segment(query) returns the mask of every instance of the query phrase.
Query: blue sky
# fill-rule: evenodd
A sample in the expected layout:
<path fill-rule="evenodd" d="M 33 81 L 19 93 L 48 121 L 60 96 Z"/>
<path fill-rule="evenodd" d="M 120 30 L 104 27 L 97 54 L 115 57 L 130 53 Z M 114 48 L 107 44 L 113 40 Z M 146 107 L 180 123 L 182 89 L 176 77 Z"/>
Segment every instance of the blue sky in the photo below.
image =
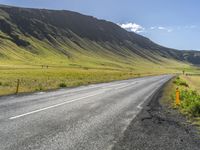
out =
<path fill-rule="evenodd" d="M 129 31 L 136 32 L 145 36 L 162 45 L 169 47 L 180 49 L 189 49 L 200 50 L 200 0 L 0 0 L 0 4 L 5 4 L 18 6 L 38 8 L 59 9 L 63 9 L 75 11 L 102 19 L 108 20 L 118 24 Z"/>

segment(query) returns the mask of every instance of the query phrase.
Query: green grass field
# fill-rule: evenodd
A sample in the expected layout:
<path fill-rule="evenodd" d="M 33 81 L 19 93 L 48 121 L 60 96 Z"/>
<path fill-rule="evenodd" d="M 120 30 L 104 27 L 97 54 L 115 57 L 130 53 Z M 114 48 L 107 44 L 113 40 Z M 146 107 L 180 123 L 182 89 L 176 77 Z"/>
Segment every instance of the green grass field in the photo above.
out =
<path fill-rule="evenodd" d="M 20 85 L 19 92 L 28 92 L 44 90 L 60 88 L 61 84 L 65 84 L 67 86 L 65 87 L 70 87 L 90 84 L 93 83 L 105 82 L 109 81 L 125 79 L 135 77 L 139 75 L 132 73 L 134 72 L 127 72 L 108 70 L 87 69 L 69 68 L 53 68 L 49 67 L 48 69 L 46 68 L 39 68 L 35 67 L 33 68 L 29 67 L 31 68 L 17 68 L 1 69 L 0 76 L 1 76 L 0 81 L 0 94 L 8 94 L 15 93 L 17 82 L 16 84 L 17 79 L 20 79 Z"/>
<path fill-rule="evenodd" d="M 0 68 L 0 95 L 4 95 L 11 94 L 15 93 L 16 89 L 17 82 L 18 78 L 20 81 L 20 85 L 19 92 L 30 92 L 61 88 L 62 87 L 71 87 L 90 84 L 94 83 L 107 82 L 116 80 L 120 80 L 138 77 L 144 76 L 164 74 L 165 73 L 171 73 L 182 72 L 176 70 L 172 68 L 162 68 L 155 65 L 150 68 L 143 66 L 139 67 L 135 69 L 107 68 L 98 68 L 80 67 L 50 66 L 46 67 L 45 65 L 42 69 L 42 65 L 37 65 L 33 66 L 29 65 L 2 65 Z"/>
<path fill-rule="evenodd" d="M 155 55 L 159 61 L 156 61 L 149 57 L 149 59 L 145 59 L 135 54 L 128 49 L 114 45 L 117 51 L 108 44 L 104 43 L 104 48 L 101 44 L 83 39 L 78 39 L 83 48 L 77 45 L 73 42 L 65 38 L 65 42 L 61 42 L 61 40 L 56 40 L 53 45 L 47 41 L 40 41 L 34 38 L 21 36 L 20 38 L 25 39 L 31 43 L 31 46 L 25 48 L 18 46 L 9 40 L 5 40 L 8 38 L 4 33 L 0 32 L 0 36 L 4 37 L 4 39 L 0 39 L 0 95 L 14 94 L 16 90 L 17 80 L 20 79 L 20 85 L 19 92 L 30 92 L 61 88 L 62 87 L 71 87 L 90 84 L 93 83 L 107 82 L 115 80 L 121 80 L 143 76 L 164 74 L 169 73 L 179 73 L 183 70 L 190 71 L 197 69 L 189 64 L 166 58 Z M 151 54 L 146 54 L 147 58 Z"/>

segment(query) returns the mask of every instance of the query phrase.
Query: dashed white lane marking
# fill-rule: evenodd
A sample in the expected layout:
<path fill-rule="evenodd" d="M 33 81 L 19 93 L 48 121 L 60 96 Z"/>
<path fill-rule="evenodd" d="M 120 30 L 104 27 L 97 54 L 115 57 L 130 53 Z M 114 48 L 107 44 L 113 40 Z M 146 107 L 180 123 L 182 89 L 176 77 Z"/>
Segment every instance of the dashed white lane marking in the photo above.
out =
<path fill-rule="evenodd" d="M 92 97 L 103 93 L 106 91 L 101 91 L 103 92 L 99 92 L 95 94 L 86 96 L 84 97 L 79 98 L 68 101 L 54 105 L 39 109 L 26 113 L 19 115 L 8 118 L 11 120 L 15 119 L 29 115 L 43 111 L 53 108 L 63 105 L 71 103 L 77 101 L 87 98 Z"/>
<path fill-rule="evenodd" d="M 53 108 L 63 105 L 77 101 L 87 98 L 95 96 L 103 93 L 106 92 L 104 88 L 104 91 L 99 92 L 95 94 L 79 98 L 68 101 L 54 105 L 39 109 L 26 113 L 19 115 L 8 118 L 11 120 L 15 119 L 29 115 L 43 111 Z M 119 84 L 110 86 L 106 89 L 109 89 L 115 86 L 123 85 L 126 83 L 121 83 Z M 127 85 L 125 86 L 123 86 L 121 87 L 116 89 L 120 89 L 126 87 L 127 87 Z M 129 87 L 130 85 L 130 84 L 128 85 Z M 41 92 L 40 92 L 41 94 L 43 93 Z"/>
<path fill-rule="evenodd" d="M 80 89 L 81 88 L 77 89 L 78 88 L 72 89 L 66 89 L 68 90 L 64 89 L 60 89 L 59 91 L 64 92 L 68 94 L 68 93 L 79 92 L 86 90 L 98 88 L 103 88 L 101 89 L 108 88 L 109 88 L 122 85 L 126 84 L 128 83 L 118 83 L 120 84 L 115 84 L 108 86 L 110 85 L 91 85 L 87 87 L 87 86 L 80 87 L 82 88 Z M 35 95 L 50 94 L 51 94 L 51 92 L 47 93 L 49 92 L 37 92 L 39 93 L 35 93 Z M 56 97 L 58 95 L 59 97 L 60 94 L 61 93 L 57 94 L 56 93 Z"/>
<path fill-rule="evenodd" d="M 77 101 L 87 98 L 95 96 L 103 93 L 107 91 L 105 90 L 100 92 L 99 92 L 95 94 L 86 96 L 84 97 L 79 98 L 68 101 L 54 105 L 39 109 L 26 113 L 19 115 L 8 118 L 11 120 L 23 117 L 29 115 L 43 111 L 53 108 L 63 105 L 71 103 Z M 136 82 L 129 84 L 118 88 L 114 88 L 116 89 L 114 90 L 124 88 L 129 86 L 132 85 L 137 84 L 137 82 Z M 141 110 L 142 106 L 141 108 L 142 103 L 138 105 L 137 108 L 140 108 Z M 118 84 L 118 85 L 122 85 L 126 83 L 120 83 L 122 84 Z M 108 88 L 112 87 L 114 86 L 111 86 Z"/>
<path fill-rule="evenodd" d="M 124 86 L 122 86 L 114 89 L 116 90 L 125 88 L 135 84 L 137 84 L 137 82 L 136 82 L 129 84 L 127 86 L 127 84 Z"/>

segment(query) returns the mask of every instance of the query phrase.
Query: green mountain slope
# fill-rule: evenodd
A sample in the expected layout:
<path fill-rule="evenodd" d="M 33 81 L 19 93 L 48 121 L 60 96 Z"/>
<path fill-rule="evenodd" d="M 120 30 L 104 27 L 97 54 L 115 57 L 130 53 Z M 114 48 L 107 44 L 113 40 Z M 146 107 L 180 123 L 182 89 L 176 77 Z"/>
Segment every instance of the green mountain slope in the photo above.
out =
<path fill-rule="evenodd" d="M 187 71 L 193 71 L 197 69 L 194 65 L 200 65 L 200 52 L 196 51 L 180 51 L 163 47 L 140 35 L 124 30 L 114 23 L 103 20 L 99 20 L 93 17 L 69 11 L 63 11 L 20 8 L 0 5 L 0 94 L 8 94 L 15 93 L 16 89 L 16 82 L 19 78 L 20 84 L 19 92 L 28 92 L 52 89 L 63 87 L 69 87 L 116 80 L 126 79 L 141 76 L 154 75 L 166 73 L 180 73 L 183 69 Z M 194 71 L 198 73 L 199 70 Z"/>
<path fill-rule="evenodd" d="M 133 69 L 144 66 L 153 65 L 164 65 L 168 66 L 180 65 L 189 63 L 194 64 L 200 64 L 200 52 L 196 51 L 180 51 L 163 47 L 140 35 L 124 30 L 114 23 L 103 20 L 99 20 L 93 17 L 80 14 L 75 12 L 67 11 L 62 11 L 39 9 L 30 9 L 4 6 L 0 5 L 0 61 L 1 65 L 12 64 L 39 65 L 44 64 L 52 65 L 69 66 L 75 67 L 80 66 L 84 67 L 107 68 L 112 68 Z"/>

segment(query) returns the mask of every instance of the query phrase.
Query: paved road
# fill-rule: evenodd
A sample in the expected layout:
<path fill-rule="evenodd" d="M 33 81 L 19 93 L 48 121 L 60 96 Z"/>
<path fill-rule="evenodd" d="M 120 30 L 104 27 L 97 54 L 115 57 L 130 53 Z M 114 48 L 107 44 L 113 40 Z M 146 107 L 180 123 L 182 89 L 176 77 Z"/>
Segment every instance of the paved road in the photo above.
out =
<path fill-rule="evenodd" d="M 151 95 L 167 81 L 173 76 L 170 75 L 162 75 L 164 76 L 147 77 L 135 79 L 86 86 L 70 89 L 64 89 L 51 92 L 41 93 L 35 93 L 30 95 L 20 96 L 9 96 L 0 98 L 0 150 L 64 150 L 83 149 L 96 150 L 111 149 L 114 144 L 123 133 L 129 124 L 140 111 L 145 101 L 147 101 Z"/>

